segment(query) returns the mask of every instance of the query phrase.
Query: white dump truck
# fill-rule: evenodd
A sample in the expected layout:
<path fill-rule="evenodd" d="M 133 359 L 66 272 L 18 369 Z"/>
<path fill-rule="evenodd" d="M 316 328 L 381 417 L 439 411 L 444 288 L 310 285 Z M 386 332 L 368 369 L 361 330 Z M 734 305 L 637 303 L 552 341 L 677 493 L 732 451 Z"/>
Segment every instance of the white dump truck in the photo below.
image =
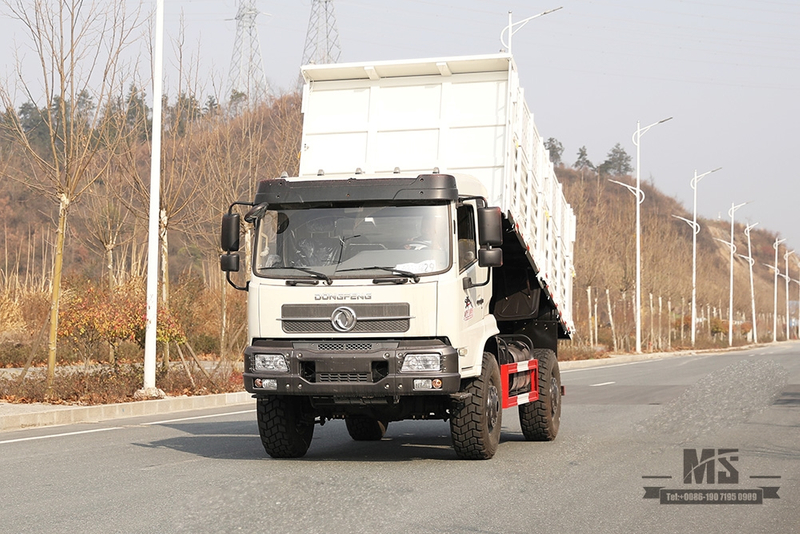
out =
<path fill-rule="evenodd" d="M 256 397 L 258 428 L 266 452 L 274 458 L 301 457 L 308 451 L 315 425 L 342 418 L 354 440 L 380 440 L 391 422 L 409 419 L 449 420 L 455 454 L 464 459 L 491 459 L 499 444 L 503 409 L 517 406 L 522 432 L 527 440 L 554 440 L 560 425 L 562 389 L 556 354 L 558 342 L 574 333 L 571 313 L 575 217 L 565 198 L 520 87 L 516 65 L 509 53 L 466 57 L 304 66 L 303 129 L 299 176 L 261 180 L 255 198 L 233 204 L 222 219 L 220 266 L 233 286 L 247 291 L 249 344 L 244 352 L 244 385 Z M 239 235 L 252 224 L 253 238 L 246 283 L 231 281 L 231 272 L 239 271 Z"/>

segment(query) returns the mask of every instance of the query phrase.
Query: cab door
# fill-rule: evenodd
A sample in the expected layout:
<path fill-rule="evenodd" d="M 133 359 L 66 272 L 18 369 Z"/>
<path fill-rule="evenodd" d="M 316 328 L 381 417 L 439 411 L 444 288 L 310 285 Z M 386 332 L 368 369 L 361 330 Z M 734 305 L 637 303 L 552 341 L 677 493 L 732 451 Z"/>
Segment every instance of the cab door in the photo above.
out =
<path fill-rule="evenodd" d="M 457 258 L 459 274 L 463 289 L 462 301 L 459 310 L 465 336 L 465 345 L 472 347 L 474 351 L 482 350 L 482 344 L 486 334 L 486 327 L 485 320 L 488 315 L 489 302 L 491 294 L 489 285 L 483 283 L 488 281 L 489 269 L 478 265 L 478 247 L 476 207 L 474 201 L 466 201 L 457 207 L 456 219 L 457 247 Z M 472 354 L 473 358 L 481 356 Z"/>

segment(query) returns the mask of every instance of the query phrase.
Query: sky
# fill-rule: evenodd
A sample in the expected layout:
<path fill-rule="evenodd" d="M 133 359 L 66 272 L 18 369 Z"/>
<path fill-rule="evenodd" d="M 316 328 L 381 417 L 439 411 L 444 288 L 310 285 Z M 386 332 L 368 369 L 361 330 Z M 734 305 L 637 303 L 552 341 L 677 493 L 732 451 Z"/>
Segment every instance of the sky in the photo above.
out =
<path fill-rule="evenodd" d="M 500 32 L 508 23 L 509 10 L 516 21 L 559 6 L 564 9 L 529 22 L 513 36 L 512 48 L 528 103 L 541 136 L 557 138 L 564 146 L 564 163 L 574 163 L 579 148 L 585 146 L 593 163 L 600 164 L 614 145 L 619 142 L 637 165 L 633 136 L 639 120 L 642 127 L 672 116 L 672 120 L 649 129 L 641 138 L 641 177 L 692 210 L 692 176 L 723 167 L 698 183 L 698 214 L 703 217 L 727 220 L 730 205 L 749 202 L 735 213 L 737 222 L 750 222 L 778 233 L 800 255 L 800 181 L 791 156 L 800 148 L 800 0 L 509 0 L 333 0 L 343 62 L 439 57 L 495 53 L 501 51 Z M 197 61 L 199 78 L 207 78 L 208 94 L 227 77 L 235 40 L 237 0 L 165 0 L 167 89 L 176 77 L 175 41 L 183 18 L 186 51 Z M 257 0 L 257 25 L 266 74 L 274 92 L 295 88 L 311 10 L 311 0 Z M 19 25 L 2 15 L 0 32 L 20 43 L 24 41 Z M 15 62 L 9 46 L 0 51 L 0 70 L 7 73 Z M 744 235 L 735 236 L 741 251 L 745 244 Z M 156 2 L 145 0 L 144 10 L 151 10 Z"/>

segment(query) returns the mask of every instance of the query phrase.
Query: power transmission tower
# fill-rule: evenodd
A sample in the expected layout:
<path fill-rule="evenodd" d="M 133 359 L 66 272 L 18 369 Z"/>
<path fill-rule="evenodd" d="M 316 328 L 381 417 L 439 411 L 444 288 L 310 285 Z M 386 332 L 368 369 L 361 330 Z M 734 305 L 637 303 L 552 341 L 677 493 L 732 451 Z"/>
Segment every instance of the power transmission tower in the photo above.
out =
<path fill-rule="evenodd" d="M 237 25 L 237 30 L 229 77 L 230 83 L 230 91 L 229 96 L 233 105 L 245 100 L 251 106 L 269 97 L 270 91 L 264 71 L 260 45 L 256 23 L 256 18 L 259 13 L 257 9 L 255 0 L 240 0 L 236 17 Z"/>
<path fill-rule="evenodd" d="M 335 18 L 333 0 L 312 0 L 312 8 L 307 33 L 306 41 L 301 64 L 328 64 L 338 62 L 341 52 Z"/>

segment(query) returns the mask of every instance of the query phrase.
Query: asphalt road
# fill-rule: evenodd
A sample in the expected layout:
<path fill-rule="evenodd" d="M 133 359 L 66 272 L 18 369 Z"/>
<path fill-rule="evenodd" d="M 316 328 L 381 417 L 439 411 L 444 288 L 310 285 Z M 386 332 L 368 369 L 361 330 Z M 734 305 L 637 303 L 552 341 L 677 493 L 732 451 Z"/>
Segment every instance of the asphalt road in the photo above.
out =
<path fill-rule="evenodd" d="M 554 443 L 532 443 L 523 441 L 515 409 L 504 412 L 502 444 L 494 460 L 480 462 L 458 461 L 450 446 L 448 423 L 428 421 L 392 423 L 384 440 L 372 443 L 351 441 L 341 420 L 318 427 L 307 457 L 297 460 L 272 460 L 265 455 L 257 435 L 254 410 L 247 405 L 198 412 L 0 433 L 0 531 L 5 532 L 340 532 L 642 532 L 707 532 L 800 533 L 800 344 L 793 343 L 728 354 L 677 357 L 562 371 L 566 391 L 560 434 Z M 715 481 L 711 484 L 706 471 L 684 482 L 684 455 L 693 453 L 702 460 L 702 449 L 713 449 Z M 661 503 L 663 498 L 712 499 L 709 504 Z M 719 472 L 730 478 L 721 485 Z"/>

